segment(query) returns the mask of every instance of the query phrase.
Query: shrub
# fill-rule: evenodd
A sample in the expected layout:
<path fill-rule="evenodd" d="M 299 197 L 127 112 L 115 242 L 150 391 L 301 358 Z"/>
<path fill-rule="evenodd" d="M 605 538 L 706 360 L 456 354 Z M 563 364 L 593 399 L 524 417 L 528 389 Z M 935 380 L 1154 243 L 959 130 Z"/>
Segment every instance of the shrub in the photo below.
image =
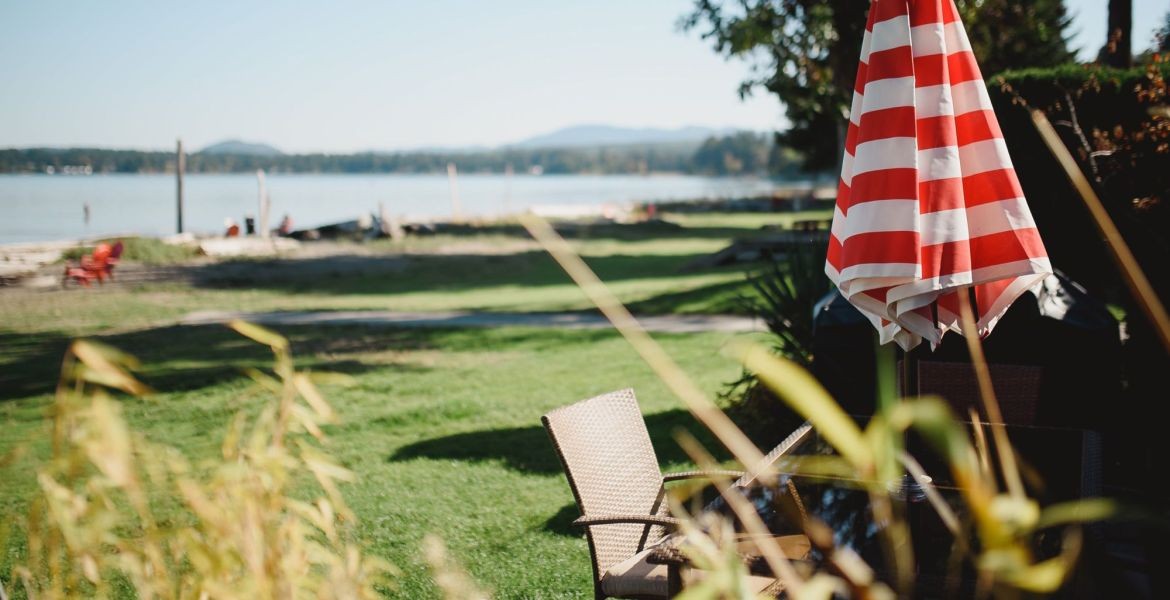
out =
<path fill-rule="evenodd" d="M 1124 70 L 1092 65 L 1067 65 L 1055 68 L 1009 71 L 991 78 L 989 91 L 1025 193 L 1054 263 L 1077 281 L 1097 290 L 1117 288 L 1118 273 L 1100 244 L 1085 243 L 1099 237 L 1066 176 L 1035 131 L 1026 107 L 1038 108 L 1049 117 L 1096 186 L 1112 216 L 1148 273 L 1165 272 L 1155 267 L 1170 257 L 1170 121 L 1158 107 L 1168 102 L 1165 77 L 1170 74 L 1170 65 L 1156 57 L 1145 67 Z M 1166 276 L 1153 283 L 1166 293 Z"/>

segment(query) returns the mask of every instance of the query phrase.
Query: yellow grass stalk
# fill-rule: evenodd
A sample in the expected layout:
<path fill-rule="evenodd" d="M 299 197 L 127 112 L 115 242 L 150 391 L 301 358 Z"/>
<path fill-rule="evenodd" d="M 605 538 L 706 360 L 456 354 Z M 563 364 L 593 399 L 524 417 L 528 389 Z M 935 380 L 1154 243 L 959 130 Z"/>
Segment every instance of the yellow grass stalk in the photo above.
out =
<path fill-rule="evenodd" d="M 960 315 L 965 339 L 975 372 L 981 399 L 988 418 L 993 437 L 995 441 L 996 451 L 1008 490 L 1017 499 L 1024 498 L 1025 494 L 1018 467 L 1007 434 L 998 402 L 995 396 L 989 369 L 986 361 L 971 305 L 967 293 L 959 293 Z"/>
<path fill-rule="evenodd" d="M 221 462 L 193 467 L 176 451 L 152 444 L 129 429 L 116 402 L 106 390 L 140 394 L 148 390 L 127 371 L 137 365 L 130 357 L 100 345 L 78 340 L 69 347 L 51 414 L 54 442 L 52 458 L 36 471 L 40 492 L 24 521 L 28 545 L 27 560 L 12 570 L 29 597 L 52 599 L 89 595 L 109 597 L 111 580 L 124 577 L 138 597 L 166 599 L 217 597 L 304 597 L 365 599 L 377 597 L 374 585 L 394 567 L 346 542 L 340 527 L 354 521 L 335 483 L 353 479 L 353 475 L 299 434 L 324 436 L 319 425 L 333 419 L 333 412 L 306 375 L 295 372 L 286 339 L 256 326 L 237 324 L 234 329 L 274 349 L 276 379 L 257 371 L 253 376 L 275 396 L 253 423 L 238 414 L 224 436 Z M 190 512 L 191 524 L 161 527 L 155 521 L 153 504 L 163 497 L 172 498 Z M 291 497 L 292 483 L 301 474 L 313 474 L 325 496 L 306 502 Z"/>

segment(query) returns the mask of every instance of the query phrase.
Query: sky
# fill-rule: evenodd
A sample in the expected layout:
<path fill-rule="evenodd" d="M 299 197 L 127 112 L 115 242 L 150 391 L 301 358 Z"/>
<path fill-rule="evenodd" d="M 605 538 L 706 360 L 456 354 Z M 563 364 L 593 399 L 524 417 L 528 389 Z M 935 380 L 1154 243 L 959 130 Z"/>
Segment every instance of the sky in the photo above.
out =
<path fill-rule="evenodd" d="M 343 152 L 430 147 L 495 146 L 572 125 L 587 124 L 673 128 L 691 125 L 769 130 L 785 127 L 781 104 L 765 92 L 741 102 L 736 89 L 749 70 L 745 63 L 721 59 L 695 32 L 681 33 L 675 25 L 691 4 L 690 0 L 496 0 L 382 0 L 202 2 L 0 0 L 0 147 L 73 146 L 155 149 L 172 147 L 177 136 L 194 149 L 228 138 L 268 143 L 288 152 Z M 1073 46 L 1090 59 L 1104 41 L 1107 0 L 1065 0 L 1073 17 Z M 1134 0 L 1135 48 L 1146 47 L 1170 0 Z"/>

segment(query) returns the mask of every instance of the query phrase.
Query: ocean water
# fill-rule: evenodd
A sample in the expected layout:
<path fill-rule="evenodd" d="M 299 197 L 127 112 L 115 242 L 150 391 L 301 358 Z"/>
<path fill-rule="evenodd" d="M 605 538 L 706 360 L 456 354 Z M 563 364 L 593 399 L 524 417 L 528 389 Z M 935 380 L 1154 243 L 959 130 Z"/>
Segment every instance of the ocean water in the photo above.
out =
<path fill-rule="evenodd" d="M 176 188 L 174 175 L 94 175 L 90 176 L 0 175 L 0 243 L 44 241 L 118 234 L 166 235 L 176 232 Z M 566 175 L 516 176 L 468 174 L 457 178 L 458 193 L 463 216 L 492 216 L 519 212 L 538 206 L 618 205 L 636 201 L 729 198 L 765 194 L 776 188 L 794 185 L 761 178 L 712 178 L 680 175 L 614 176 Z M 382 203 L 390 214 L 410 219 L 443 219 L 452 215 L 451 191 L 446 175 L 358 175 L 276 174 L 267 176 L 267 187 L 272 203 L 269 225 L 274 228 L 288 214 L 297 229 L 355 219 L 364 214 L 376 213 Z M 245 216 L 258 214 L 258 184 L 254 174 L 231 175 L 188 175 L 185 179 L 184 230 L 199 233 L 223 232 L 225 217 L 242 224 Z M 84 222 L 84 205 L 90 206 L 90 222 Z"/>

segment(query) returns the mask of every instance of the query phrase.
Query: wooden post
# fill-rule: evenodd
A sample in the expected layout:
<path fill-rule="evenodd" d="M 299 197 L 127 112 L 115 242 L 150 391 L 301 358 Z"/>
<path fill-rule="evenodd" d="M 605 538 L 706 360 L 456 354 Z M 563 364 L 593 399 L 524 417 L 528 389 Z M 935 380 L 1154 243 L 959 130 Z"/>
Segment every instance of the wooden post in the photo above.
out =
<path fill-rule="evenodd" d="M 505 188 L 503 212 L 502 216 L 506 217 L 510 214 L 511 210 L 512 183 L 514 171 L 512 163 L 508 162 L 505 167 Z"/>
<path fill-rule="evenodd" d="M 266 189 L 266 180 L 264 171 L 261 168 L 256 171 L 258 183 L 258 213 L 259 217 L 258 226 L 258 233 L 261 238 L 269 238 L 269 228 L 268 224 L 269 218 L 270 203 Z"/>
<path fill-rule="evenodd" d="M 181 139 L 177 139 L 176 175 L 177 193 L 177 233 L 184 233 L 184 228 L 183 218 L 184 210 L 184 184 L 185 156 Z"/>
<path fill-rule="evenodd" d="M 455 163 L 449 161 L 447 168 L 452 206 L 452 218 L 454 222 L 462 222 L 461 208 L 459 196 L 457 177 L 457 169 Z"/>

